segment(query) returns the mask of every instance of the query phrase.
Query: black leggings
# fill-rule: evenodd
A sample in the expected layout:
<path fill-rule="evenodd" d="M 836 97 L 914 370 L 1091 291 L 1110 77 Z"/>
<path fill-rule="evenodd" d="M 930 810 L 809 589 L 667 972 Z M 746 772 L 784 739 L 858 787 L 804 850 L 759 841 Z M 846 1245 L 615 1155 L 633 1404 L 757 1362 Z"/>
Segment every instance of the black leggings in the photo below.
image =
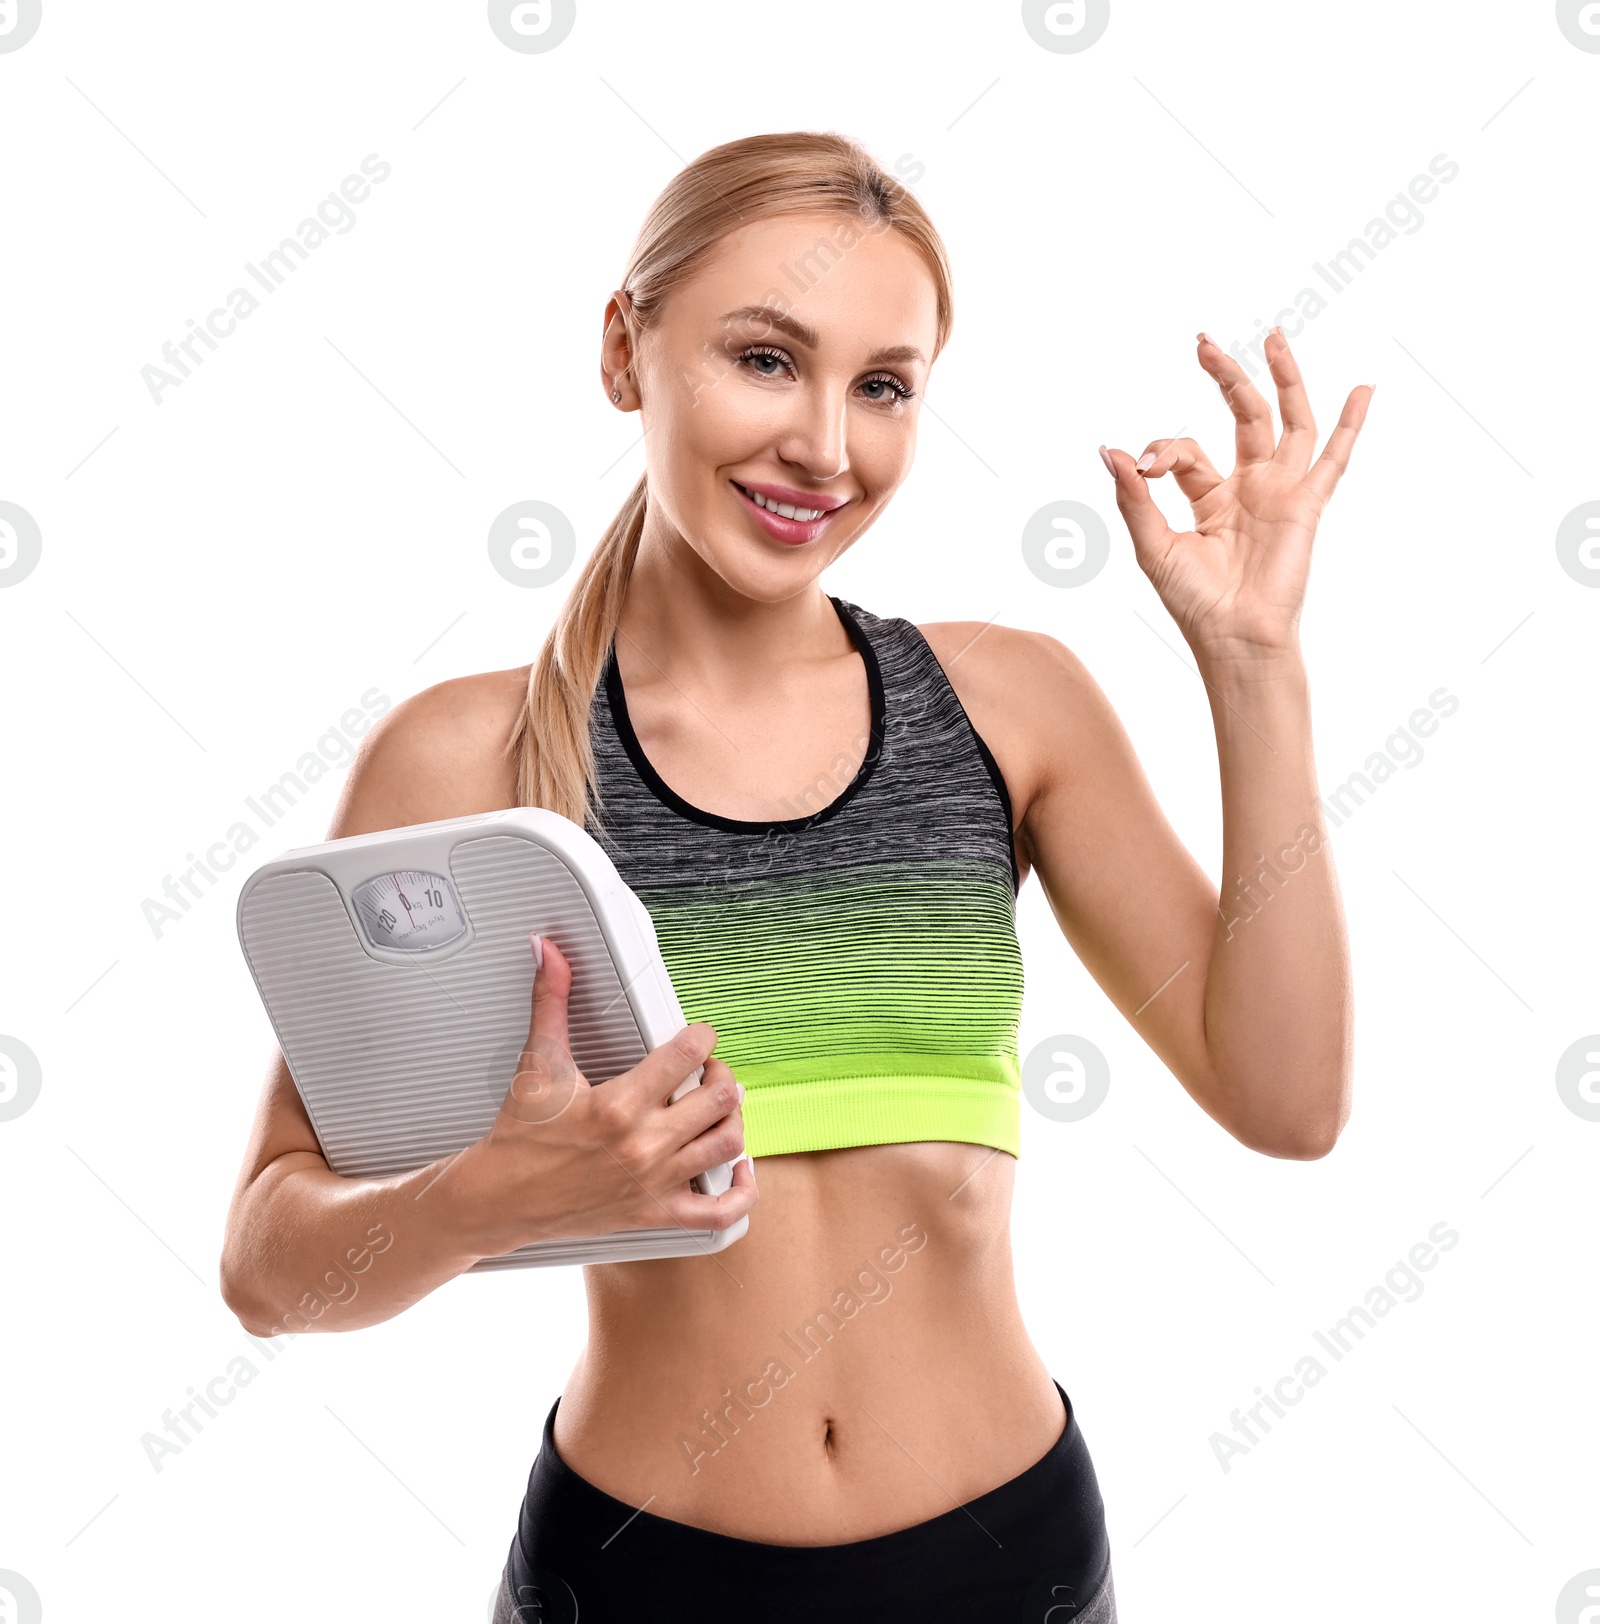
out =
<path fill-rule="evenodd" d="M 1067 1416 L 1063 1432 L 1045 1455 L 1019 1475 L 966 1503 L 920 1523 L 879 1536 L 841 1544 L 796 1546 L 749 1541 L 637 1510 L 580 1477 L 557 1455 L 552 1431 L 559 1397 L 547 1415 L 491 1624 L 701 1624 L 731 1608 L 762 1624 L 892 1624 L 915 1620 L 978 1620 L 993 1624 L 1116 1624 L 1104 1509 L 1093 1465 L 1067 1394 L 1056 1381 Z"/>

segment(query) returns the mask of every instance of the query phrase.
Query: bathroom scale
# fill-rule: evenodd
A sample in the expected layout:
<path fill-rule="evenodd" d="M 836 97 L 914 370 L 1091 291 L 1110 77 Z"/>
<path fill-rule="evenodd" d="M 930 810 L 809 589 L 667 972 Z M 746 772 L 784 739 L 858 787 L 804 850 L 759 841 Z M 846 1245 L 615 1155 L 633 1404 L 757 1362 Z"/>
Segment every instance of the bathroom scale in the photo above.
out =
<path fill-rule="evenodd" d="M 528 1033 L 534 975 L 529 932 L 552 938 L 572 966 L 568 1043 L 577 1067 L 595 1087 L 631 1068 L 686 1025 L 646 907 L 623 881 L 602 846 L 579 824 L 545 808 L 520 807 L 358 835 L 290 850 L 252 871 L 237 900 L 240 945 L 330 1168 L 344 1177 L 378 1177 L 409 1171 L 473 1144 L 491 1128 L 517 1069 Z M 747 1233 L 748 1214 L 723 1231 L 670 1226 L 540 1241 L 473 1264 L 471 1270 L 682 1256 L 720 1251 Z M 732 1184 L 732 1164 L 724 1161 L 691 1181 L 700 1194 L 721 1194 Z M 674 1102 L 703 1079 L 698 1067 L 670 1096 Z"/>

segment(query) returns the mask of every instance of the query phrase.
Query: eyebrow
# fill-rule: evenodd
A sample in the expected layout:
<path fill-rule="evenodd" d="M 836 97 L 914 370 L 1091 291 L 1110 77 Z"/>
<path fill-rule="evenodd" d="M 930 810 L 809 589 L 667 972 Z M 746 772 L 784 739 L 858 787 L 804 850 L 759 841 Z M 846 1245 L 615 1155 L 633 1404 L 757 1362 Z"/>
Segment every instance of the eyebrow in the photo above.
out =
<path fill-rule="evenodd" d="M 814 350 L 820 347 L 820 338 L 815 329 L 789 314 L 770 306 L 747 305 L 725 313 L 721 320 L 726 323 L 739 320 L 758 321 L 785 334 L 799 344 Z M 926 364 L 926 359 L 921 350 L 913 345 L 885 346 L 873 351 L 866 359 L 869 366 L 898 362 L 916 361 Z"/>

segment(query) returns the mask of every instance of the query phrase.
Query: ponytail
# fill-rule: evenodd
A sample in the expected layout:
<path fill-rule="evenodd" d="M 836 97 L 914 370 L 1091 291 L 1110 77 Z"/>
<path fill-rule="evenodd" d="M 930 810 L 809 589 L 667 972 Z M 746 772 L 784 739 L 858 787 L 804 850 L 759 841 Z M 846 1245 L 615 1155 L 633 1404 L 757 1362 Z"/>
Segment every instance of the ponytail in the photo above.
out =
<path fill-rule="evenodd" d="M 582 825 L 591 811 L 598 813 L 589 725 L 591 705 L 604 666 L 638 550 L 646 506 L 646 479 L 643 473 L 589 557 L 530 671 L 528 696 L 506 749 L 516 760 L 517 805 L 546 807 Z"/>

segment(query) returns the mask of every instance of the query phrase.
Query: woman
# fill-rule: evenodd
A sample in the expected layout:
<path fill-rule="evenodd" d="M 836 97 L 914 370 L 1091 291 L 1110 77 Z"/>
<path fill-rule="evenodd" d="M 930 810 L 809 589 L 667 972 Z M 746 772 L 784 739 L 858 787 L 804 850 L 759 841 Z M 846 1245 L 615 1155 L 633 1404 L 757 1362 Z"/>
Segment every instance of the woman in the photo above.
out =
<path fill-rule="evenodd" d="M 1246 1146 L 1280 1158 L 1326 1155 L 1349 1114 L 1351 1024 L 1346 939 L 1319 808 L 1297 624 L 1313 533 L 1361 425 L 1371 391 L 1354 390 L 1320 460 L 1305 390 L 1281 332 L 1267 346 L 1285 429 L 1234 361 L 1203 336 L 1197 355 L 1235 416 L 1238 465 L 1225 479 L 1191 439 L 1152 440 L 1140 458 L 1102 448 L 1138 558 L 1191 647 L 1212 700 L 1224 804 L 1223 898 L 1168 826 L 1111 707 L 1074 655 L 1051 637 L 968 621 L 917 627 L 826 594 L 819 576 L 878 519 L 912 466 L 920 398 L 953 321 L 946 254 L 923 209 L 848 139 L 804 132 L 739 140 L 701 155 L 656 200 L 605 315 L 600 377 L 615 408 L 642 414 L 646 472 L 588 561 L 534 666 L 442 682 L 396 707 L 370 736 L 346 786 L 329 838 L 529 803 L 587 822 L 649 909 L 690 1026 L 631 1072 L 598 1088 L 567 1070 L 570 1104 L 540 1127 L 519 1119 L 518 1094 L 555 1086 L 571 975 L 557 940 L 532 940 L 539 966 L 524 1065 L 490 1134 L 453 1159 L 392 1180 L 343 1180 L 329 1171 L 280 1055 L 275 1060 L 231 1212 L 221 1275 L 226 1299 L 250 1331 L 271 1331 L 345 1239 L 383 1225 L 393 1236 L 353 1298 L 321 1313 L 320 1329 L 353 1329 L 394 1315 L 480 1258 L 543 1237 L 661 1224 L 750 1229 L 723 1254 L 587 1267 L 590 1337 L 545 1426 L 493 1617 L 696 1620 L 730 1602 L 759 1619 L 1116 1618 L 1103 1504 L 1070 1400 L 1026 1335 L 1012 1280 L 1008 1219 L 1019 1140 L 1017 888 L 1035 870 L 1065 934 L 1097 980 L 1200 1106 Z M 1144 483 L 1170 472 L 1195 508 L 1196 530 L 1172 532 Z M 699 1196 L 689 1178 L 741 1152 L 731 1190 Z M 669 1107 L 665 1096 L 703 1059 L 705 1085 Z"/>

